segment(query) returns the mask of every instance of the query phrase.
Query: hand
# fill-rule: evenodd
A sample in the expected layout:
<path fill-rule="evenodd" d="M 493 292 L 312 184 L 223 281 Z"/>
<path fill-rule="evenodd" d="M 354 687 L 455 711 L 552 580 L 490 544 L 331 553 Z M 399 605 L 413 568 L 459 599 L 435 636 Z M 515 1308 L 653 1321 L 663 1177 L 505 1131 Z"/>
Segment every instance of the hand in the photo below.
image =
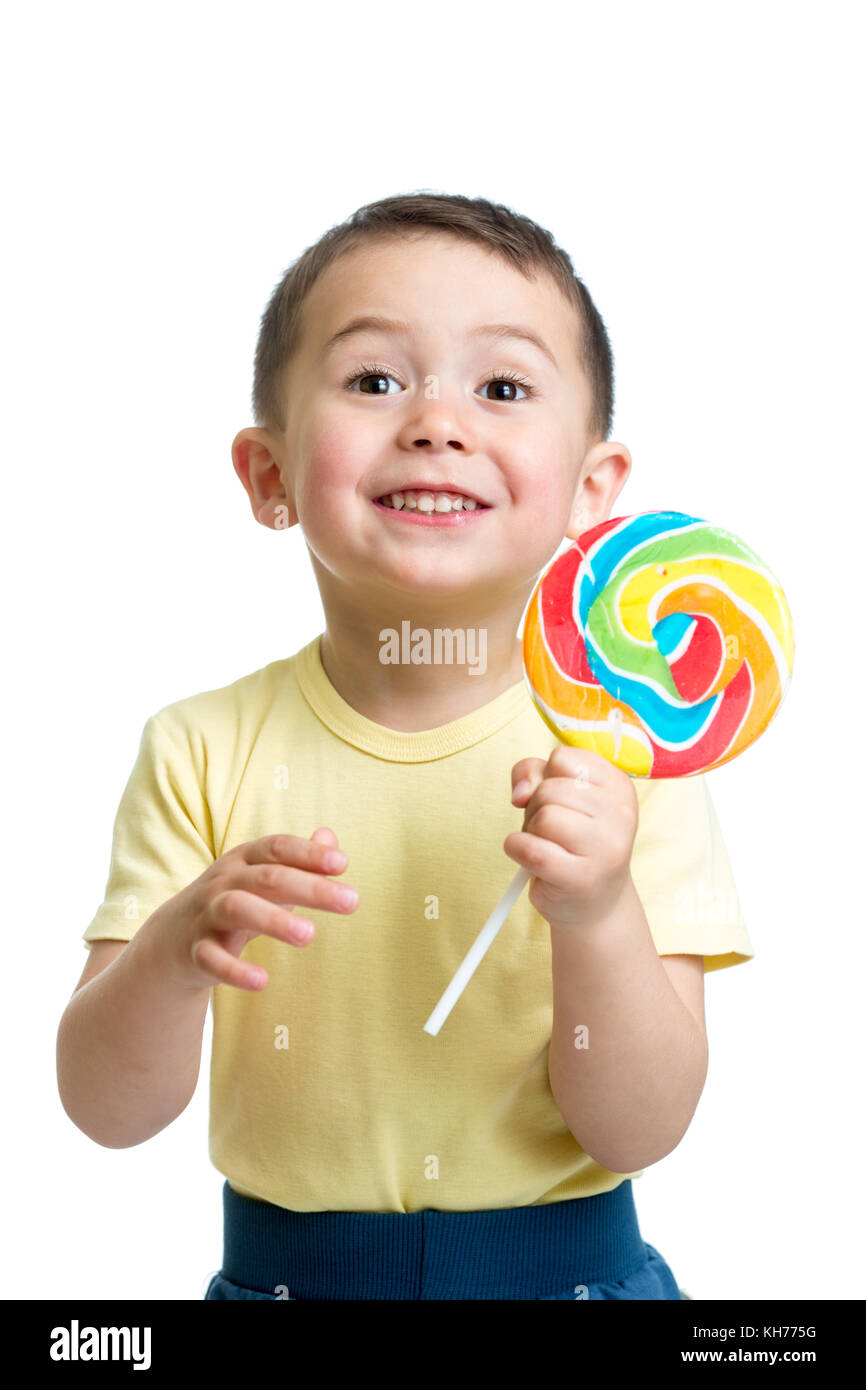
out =
<path fill-rule="evenodd" d="M 525 809 L 523 830 L 507 835 L 503 846 L 507 855 L 532 873 L 528 899 L 552 927 L 590 924 L 608 915 L 624 892 L 630 876 L 629 865 L 640 812 L 632 778 L 596 752 L 560 744 L 553 751 L 546 764 L 539 758 L 522 759 L 512 767 L 513 803 Z M 530 785 L 517 796 L 516 787 L 525 778 Z"/>
<path fill-rule="evenodd" d="M 237 958 L 249 941 L 261 933 L 295 946 L 309 944 L 300 929 L 315 925 L 290 910 L 297 904 L 346 914 L 357 910 L 357 892 L 344 883 L 330 882 L 324 875 L 344 872 L 347 862 L 331 829 L 319 828 L 309 840 L 290 834 L 274 834 L 234 847 L 209 866 L 196 880 L 157 909 L 144 925 L 166 953 L 167 964 L 182 982 L 195 989 L 221 983 L 258 991 L 269 982 L 265 971 Z M 355 893 L 355 902 L 346 904 L 339 900 L 343 889 Z M 328 859 L 333 853 L 338 859 L 332 866 Z"/>

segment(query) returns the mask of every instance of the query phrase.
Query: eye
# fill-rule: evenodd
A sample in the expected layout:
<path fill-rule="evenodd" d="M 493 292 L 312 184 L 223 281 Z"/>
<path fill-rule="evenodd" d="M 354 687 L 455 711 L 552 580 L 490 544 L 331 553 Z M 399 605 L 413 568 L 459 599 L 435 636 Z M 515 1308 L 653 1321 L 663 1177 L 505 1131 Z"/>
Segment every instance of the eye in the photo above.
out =
<path fill-rule="evenodd" d="M 357 370 L 345 380 L 344 385 L 347 389 L 352 389 L 355 382 L 371 381 L 377 383 L 392 381 L 400 385 L 395 376 L 386 369 L 374 363 L 362 363 Z M 359 391 L 358 394 L 377 394 L 381 395 L 394 394 L 386 390 L 375 389 L 367 391 Z"/>
<path fill-rule="evenodd" d="M 524 399 L 527 399 L 535 394 L 535 389 L 529 382 L 517 373 L 506 370 L 491 375 L 482 384 L 481 390 L 492 384 L 503 385 L 513 388 L 522 389 L 524 393 Z M 505 396 L 501 395 L 493 397 L 487 396 L 486 399 L 492 401 L 515 402 L 519 399 L 515 394 Z"/>
<path fill-rule="evenodd" d="M 482 383 L 480 388 L 483 392 L 489 386 L 507 387 L 509 393 L 486 397 L 487 401 L 505 403 L 516 403 L 522 399 L 527 399 L 536 395 L 536 390 L 531 383 L 516 372 L 509 370 L 500 370 L 489 375 Z M 344 388 L 353 390 L 356 383 L 370 382 L 375 384 L 375 389 L 365 389 L 359 387 L 358 394 L 384 395 L 395 394 L 387 389 L 378 389 L 383 383 L 394 382 L 403 389 L 399 379 L 388 368 L 373 362 L 363 362 L 344 382 Z M 517 395 L 516 391 L 522 391 L 522 397 Z"/>

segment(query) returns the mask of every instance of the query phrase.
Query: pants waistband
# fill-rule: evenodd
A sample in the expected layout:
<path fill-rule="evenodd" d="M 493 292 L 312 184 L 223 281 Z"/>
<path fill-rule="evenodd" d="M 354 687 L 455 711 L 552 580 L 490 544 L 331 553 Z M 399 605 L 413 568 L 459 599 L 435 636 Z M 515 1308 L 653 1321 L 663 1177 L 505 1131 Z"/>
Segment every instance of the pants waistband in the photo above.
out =
<path fill-rule="evenodd" d="M 313 1300 L 372 1299 L 539 1298 L 573 1286 L 624 1280 L 646 1261 L 646 1249 L 640 1233 L 630 1178 L 612 1190 L 588 1197 L 525 1207 L 460 1212 L 427 1209 L 413 1213 L 297 1212 L 238 1194 L 226 1180 L 223 1189 L 224 1229 L 223 1277 L 243 1287 L 270 1293 L 285 1287 L 290 1297 Z"/>

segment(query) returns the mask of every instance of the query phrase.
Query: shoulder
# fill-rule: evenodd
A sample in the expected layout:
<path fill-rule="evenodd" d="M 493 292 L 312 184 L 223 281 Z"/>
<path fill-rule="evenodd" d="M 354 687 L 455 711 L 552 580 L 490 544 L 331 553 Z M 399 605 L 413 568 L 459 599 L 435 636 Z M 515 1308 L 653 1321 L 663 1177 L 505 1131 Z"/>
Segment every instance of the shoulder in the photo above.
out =
<path fill-rule="evenodd" d="M 707 773 L 699 773 L 688 776 L 661 778 L 633 778 L 639 804 L 652 808 L 659 804 L 672 807 L 692 805 L 704 801 L 708 793 Z"/>
<path fill-rule="evenodd" d="M 634 783 L 637 796 L 639 812 L 639 825 L 637 839 L 645 847 L 654 840 L 683 836 L 692 839 L 697 836 L 704 837 L 712 830 L 712 804 L 705 774 L 697 774 L 689 777 L 675 778 L 635 779 Z"/>
<path fill-rule="evenodd" d="M 255 725 L 267 712 L 286 690 L 291 681 L 293 656 L 275 661 L 224 685 L 198 692 L 163 705 L 148 719 L 148 726 L 177 744 L 187 745 L 202 737 L 221 737 L 227 729 L 238 730 L 249 723 Z"/>

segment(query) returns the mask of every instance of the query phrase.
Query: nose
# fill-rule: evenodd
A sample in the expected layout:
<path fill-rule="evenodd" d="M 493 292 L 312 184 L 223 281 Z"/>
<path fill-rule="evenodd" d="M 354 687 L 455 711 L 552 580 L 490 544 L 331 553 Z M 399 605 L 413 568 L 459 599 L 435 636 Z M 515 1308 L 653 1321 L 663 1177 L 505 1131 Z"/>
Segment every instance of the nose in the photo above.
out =
<path fill-rule="evenodd" d="M 446 446 L 457 450 L 461 450 L 465 447 L 459 440 L 453 439 L 448 439 L 442 447 Z M 434 448 L 437 447 L 434 441 L 426 438 L 417 438 L 412 442 L 416 446 L 432 445 Z"/>
<path fill-rule="evenodd" d="M 438 399 L 424 401 L 414 419 L 407 420 L 401 432 L 401 442 L 405 447 L 417 449 L 426 448 L 434 452 L 447 449 L 474 452 L 475 442 L 470 428 L 466 423 L 459 420 L 457 411 L 450 405 Z"/>

